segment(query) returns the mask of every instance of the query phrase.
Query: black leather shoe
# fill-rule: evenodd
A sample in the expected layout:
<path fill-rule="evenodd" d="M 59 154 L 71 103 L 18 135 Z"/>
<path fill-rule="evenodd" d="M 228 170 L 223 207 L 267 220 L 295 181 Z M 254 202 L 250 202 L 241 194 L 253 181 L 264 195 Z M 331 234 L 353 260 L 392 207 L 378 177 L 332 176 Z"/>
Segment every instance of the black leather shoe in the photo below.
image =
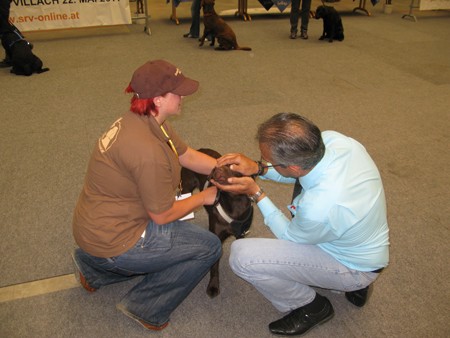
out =
<path fill-rule="evenodd" d="M 346 292 L 345 295 L 348 301 L 355 305 L 359 307 L 363 307 L 366 303 L 368 298 L 369 298 L 369 286 L 366 286 L 368 287 L 362 289 L 350 292 Z"/>
<path fill-rule="evenodd" d="M 328 299 L 317 294 L 315 299 L 313 302 L 319 301 L 324 303 L 323 308 L 318 312 L 314 312 L 308 309 L 311 303 L 294 310 L 283 318 L 269 324 L 269 329 L 273 334 L 280 335 L 303 335 L 314 327 L 331 319 L 334 315 L 333 307 Z"/>

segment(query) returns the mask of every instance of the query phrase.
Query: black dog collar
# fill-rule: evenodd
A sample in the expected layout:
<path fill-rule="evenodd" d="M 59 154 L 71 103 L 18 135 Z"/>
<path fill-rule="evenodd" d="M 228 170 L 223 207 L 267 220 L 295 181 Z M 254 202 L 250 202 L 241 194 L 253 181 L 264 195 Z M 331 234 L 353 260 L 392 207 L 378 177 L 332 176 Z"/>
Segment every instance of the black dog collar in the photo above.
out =
<path fill-rule="evenodd" d="M 17 35 L 18 37 L 19 38 L 10 43 L 8 47 L 10 48 L 16 43 L 19 41 L 23 40 L 26 41 L 17 31 L 13 31 L 13 33 Z M 28 41 L 27 43 L 29 44 Z"/>

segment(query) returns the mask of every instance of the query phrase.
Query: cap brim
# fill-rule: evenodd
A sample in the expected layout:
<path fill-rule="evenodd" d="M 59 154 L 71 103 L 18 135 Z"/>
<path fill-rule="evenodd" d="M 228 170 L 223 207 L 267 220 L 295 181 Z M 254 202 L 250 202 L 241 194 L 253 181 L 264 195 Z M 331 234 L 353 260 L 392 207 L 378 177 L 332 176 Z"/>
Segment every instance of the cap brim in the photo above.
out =
<path fill-rule="evenodd" d="M 171 91 L 174 94 L 182 96 L 186 96 L 190 95 L 194 93 L 198 90 L 199 84 L 199 82 L 191 79 L 189 78 L 185 78 L 183 82 L 175 89 Z"/>

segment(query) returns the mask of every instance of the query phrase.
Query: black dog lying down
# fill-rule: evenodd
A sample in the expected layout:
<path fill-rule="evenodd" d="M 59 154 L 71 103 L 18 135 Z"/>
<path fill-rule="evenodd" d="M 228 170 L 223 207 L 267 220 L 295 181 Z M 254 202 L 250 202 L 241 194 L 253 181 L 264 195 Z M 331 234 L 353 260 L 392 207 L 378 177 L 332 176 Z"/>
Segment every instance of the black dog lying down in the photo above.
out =
<path fill-rule="evenodd" d="M 34 73 L 40 73 L 48 71 L 50 68 L 43 68 L 43 64 L 40 58 L 33 54 L 32 50 L 33 46 L 29 42 L 25 40 L 23 36 L 18 29 L 11 25 L 11 29 L 3 33 L 1 37 L 2 45 L 6 52 L 7 58 L 9 59 L 12 66 L 11 73 L 18 75 L 30 76 Z"/>
<path fill-rule="evenodd" d="M 344 31 L 342 22 L 341 18 L 339 14 L 334 7 L 322 5 L 317 7 L 315 15 L 315 19 L 323 19 L 323 33 L 319 40 L 328 39 L 329 42 L 333 42 L 334 39 L 341 41 L 345 40 L 344 39 Z"/>
<path fill-rule="evenodd" d="M 209 230 L 218 236 L 222 243 L 229 237 L 233 236 L 238 239 L 243 237 L 248 233 L 253 217 L 253 207 L 249 198 L 245 195 L 238 195 L 223 191 L 219 191 L 214 205 L 205 206 L 209 220 Z M 237 176 L 242 176 L 240 173 L 234 172 L 227 166 L 223 166 L 214 169 L 209 176 L 198 174 L 186 168 L 182 169 L 181 176 L 183 189 L 182 193 L 192 192 L 196 189 L 202 190 L 210 185 L 208 180 L 211 178 L 220 183 L 225 184 L 228 177 Z M 218 295 L 220 291 L 219 284 L 219 260 L 210 268 L 210 280 L 207 289 L 207 294 L 212 298 Z M 200 149 L 198 150 L 215 158 L 222 156 L 216 151 L 209 149 Z"/>

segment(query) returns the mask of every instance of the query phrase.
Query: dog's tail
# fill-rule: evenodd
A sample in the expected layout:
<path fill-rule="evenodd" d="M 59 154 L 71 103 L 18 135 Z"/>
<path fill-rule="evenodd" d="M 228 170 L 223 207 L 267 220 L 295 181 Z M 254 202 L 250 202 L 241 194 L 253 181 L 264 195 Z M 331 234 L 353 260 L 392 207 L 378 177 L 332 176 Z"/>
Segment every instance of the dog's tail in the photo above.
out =
<path fill-rule="evenodd" d="M 46 72 L 50 70 L 49 68 L 42 68 L 37 71 L 38 74 Z"/>
<path fill-rule="evenodd" d="M 253 50 L 249 47 L 243 47 L 238 46 L 234 49 L 238 50 L 249 51 Z"/>

